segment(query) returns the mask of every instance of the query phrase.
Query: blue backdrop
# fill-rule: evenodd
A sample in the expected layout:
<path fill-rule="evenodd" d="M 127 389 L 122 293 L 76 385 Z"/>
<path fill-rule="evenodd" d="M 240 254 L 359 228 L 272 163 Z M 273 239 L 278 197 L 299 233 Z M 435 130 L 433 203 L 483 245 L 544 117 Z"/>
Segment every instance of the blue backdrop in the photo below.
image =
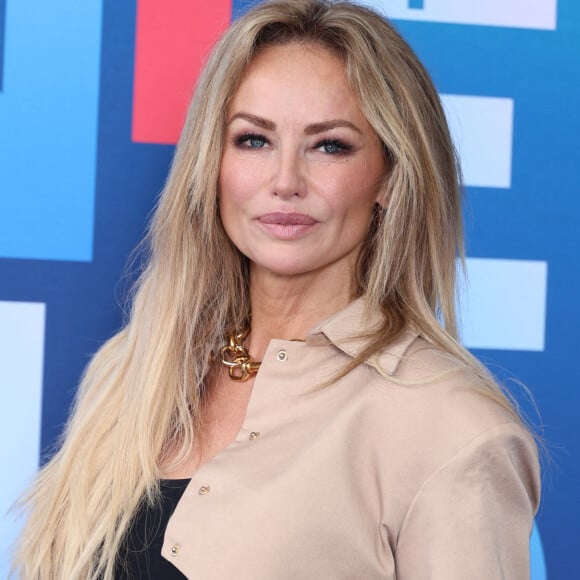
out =
<path fill-rule="evenodd" d="M 174 147 L 146 130 L 135 137 L 135 79 L 156 74 L 153 67 L 136 67 L 136 33 L 141 34 L 139 48 L 156 37 L 149 20 L 136 18 L 157 5 L 172 15 L 164 26 L 184 21 L 183 12 L 194 8 L 201 19 L 205 16 L 203 0 L 146 0 L 119 2 L 112 0 L 0 0 L 0 426 L 0 451 L 6 459 L 0 483 L 0 510 L 3 514 L 59 438 L 80 375 L 90 356 L 122 324 L 119 304 L 132 278 L 122 274 L 131 250 L 141 238 L 148 215 L 163 184 Z M 391 16 L 428 67 L 440 91 L 463 163 L 467 193 L 468 285 L 464 290 L 463 339 L 512 388 L 537 425 L 533 410 L 514 378 L 529 386 L 542 416 L 552 461 L 545 469 L 543 501 L 532 543 L 533 579 L 570 580 L 580 577 L 578 561 L 580 505 L 577 492 L 580 481 L 580 391 L 574 365 L 580 354 L 580 194 L 578 181 L 580 118 L 580 4 L 574 0 L 510 0 L 482 3 L 475 0 L 375 0 L 371 3 Z M 10 518 L 0 519 L 0 577 L 6 577 L 6 550 L 17 529 Z M 233 18 L 246 9 L 248 2 L 222 0 Z M 158 46 L 162 61 L 171 49 Z"/>

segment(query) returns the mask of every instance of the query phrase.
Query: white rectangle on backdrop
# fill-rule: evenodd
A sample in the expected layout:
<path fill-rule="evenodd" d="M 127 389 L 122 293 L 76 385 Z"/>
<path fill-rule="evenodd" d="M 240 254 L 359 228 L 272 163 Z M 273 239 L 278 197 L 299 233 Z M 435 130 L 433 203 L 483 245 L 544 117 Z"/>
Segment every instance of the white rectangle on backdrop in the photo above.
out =
<path fill-rule="evenodd" d="M 545 261 L 512 260 L 471 258 L 467 262 L 467 287 L 461 288 L 460 303 L 460 333 L 464 344 L 470 348 L 533 351 L 543 351 L 545 344 L 545 330 L 548 268 Z"/>
<path fill-rule="evenodd" d="M 459 95 L 441 95 L 441 97 L 454 143 L 458 151 L 461 162 L 465 186 L 500 188 L 510 189 L 511 185 L 512 165 L 514 100 L 506 98 Z"/>
<path fill-rule="evenodd" d="M 2 430 L 0 441 L 0 455 L 2 459 L 2 476 L 0 480 L 0 578 L 8 578 L 9 564 L 9 551 L 21 526 L 7 511 L 29 483 L 37 470 L 39 461 L 45 324 L 45 303 L 14 302 L 0 301 L 0 423 Z"/>
<path fill-rule="evenodd" d="M 383 10 L 388 17 L 396 19 L 441 22 L 460 24 L 554 30 L 557 24 L 557 0 L 423 0 L 419 1 L 407 0 L 366 0 L 369 4 Z"/>

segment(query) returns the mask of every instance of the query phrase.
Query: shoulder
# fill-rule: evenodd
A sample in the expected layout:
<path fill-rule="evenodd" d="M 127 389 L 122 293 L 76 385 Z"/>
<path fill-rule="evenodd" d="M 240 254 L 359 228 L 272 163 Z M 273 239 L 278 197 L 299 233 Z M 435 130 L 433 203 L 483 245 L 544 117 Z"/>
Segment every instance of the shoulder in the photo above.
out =
<path fill-rule="evenodd" d="M 422 401 L 409 406 L 418 410 L 407 434 L 412 440 L 415 433 L 418 438 L 407 465 L 407 476 L 414 477 L 414 493 L 407 496 L 407 509 L 397 534 L 396 547 L 397 568 L 402 578 L 488 578 L 505 577 L 523 579 L 529 577 L 529 539 L 534 516 L 539 506 L 541 485 L 537 449 L 533 438 L 499 391 L 480 379 L 477 371 L 418 338 L 409 346 L 394 378 L 415 386 L 383 385 L 388 389 L 407 390 L 405 394 L 416 392 Z"/>
<path fill-rule="evenodd" d="M 456 357 L 432 345 L 416 334 L 409 333 L 401 339 L 404 349 L 400 344 L 395 346 L 397 363 L 393 366 L 393 349 L 389 347 L 379 354 L 374 361 L 368 361 L 378 374 L 377 383 L 379 389 L 398 399 L 407 406 L 407 412 L 418 414 L 430 427 L 441 426 L 446 432 L 454 431 L 463 439 L 475 436 L 495 426 L 505 423 L 520 423 L 519 418 L 503 393 L 493 382 L 491 378 L 483 378 L 476 368 L 467 365 Z"/>
<path fill-rule="evenodd" d="M 492 437 L 495 429 L 508 429 L 534 447 L 533 439 L 503 393 L 476 363 L 469 364 L 427 341 L 413 327 L 407 327 L 394 340 L 343 378 L 352 386 L 351 396 L 365 400 L 368 417 L 364 427 L 370 437 L 380 441 L 399 442 L 402 447 L 401 452 L 408 460 L 424 467 L 426 471 L 435 469 L 478 438 Z M 353 302 L 344 310 L 322 323 L 312 331 L 311 338 L 318 336 L 327 341 L 349 358 L 353 359 L 364 352 L 374 328 L 379 328 L 381 321 L 380 314 L 373 311 L 367 312 L 365 300 L 361 298 Z"/>
<path fill-rule="evenodd" d="M 374 369 L 372 398 L 378 410 L 375 416 L 389 416 L 392 428 L 402 446 L 401 453 L 419 483 L 463 453 L 473 452 L 478 455 L 492 449 L 504 449 L 518 462 L 517 457 L 525 457 L 526 462 L 537 463 L 537 453 L 534 439 L 500 390 L 481 378 L 475 368 L 469 367 L 451 355 L 434 346 L 415 334 L 401 338 L 407 347 L 396 346 L 398 361 L 392 373 L 386 372 L 385 367 L 393 369 L 392 350 L 388 348 L 369 363 Z"/>
<path fill-rule="evenodd" d="M 395 463 L 397 476 L 395 482 L 401 505 L 405 506 L 405 530 L 413 529 L 411 536 L 415 537 L 426 523 L 438 518 L 459 528 L 462 520 L 476 514 L 482 529 L 489 525 L 496 530 L 497 522 L 486 519 L 484 512 L 501 505 L 505 514 L 521 517 L 521 529 L 526 529 L 538 506 L 540 494 L 540 470 L 536 445 L 533 437 L 497 387 L 481 379 L 476 368 L 472 368 L 416 335 L 407 342 L 407 346 L 399 360 L 394 373 L 385 373 L 380 364 L 386 353 L 377 356 L 372 398 L 377 409 L 373 428 L 381 449 L 391 448 L 388 452 L 379 454 L 384 469 L 392 470 Z M 382 417 L 389 416 L 389 440 L 380 424 Z M 458 502 L 462 503 L 461 510 L 454 505 Z"/>

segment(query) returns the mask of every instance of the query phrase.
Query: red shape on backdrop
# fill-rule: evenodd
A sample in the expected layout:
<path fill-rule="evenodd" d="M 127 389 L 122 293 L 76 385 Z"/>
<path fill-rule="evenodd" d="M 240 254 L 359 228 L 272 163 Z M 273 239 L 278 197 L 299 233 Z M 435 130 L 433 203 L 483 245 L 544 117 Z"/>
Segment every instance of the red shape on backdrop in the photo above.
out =
<path fill-rule="evenodd" d="M 138 142 L 173 144 L 177 142 L 185 118 L 186 110 L 199 74 L 212 46 L 231 21 L 232 7 L 231 0 L 138 0 L 137 5 L 135 62 L 132 129 L 132 140 Z"/>

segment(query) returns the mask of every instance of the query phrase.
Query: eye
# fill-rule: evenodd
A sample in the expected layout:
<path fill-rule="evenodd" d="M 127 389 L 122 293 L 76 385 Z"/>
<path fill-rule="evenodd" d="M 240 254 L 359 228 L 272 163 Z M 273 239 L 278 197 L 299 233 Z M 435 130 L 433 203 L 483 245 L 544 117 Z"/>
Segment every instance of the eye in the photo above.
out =
<path fill-rule="evenodd" d="M 325 153 L 331 155 L 335 155 L 346 154 L 352 150 L 352 146 L 340 140 L 336 139 L 326 139 L 316 144 L 315 149 L 320 150 Z"/>
<path fill-rule="evenodd" d="M 263 136 L 258 134 L 247 133 L 239 136 L 235 140 L 235 144 L 240 147 L 250 149 L 260 149 L 265 147 L 268 143 L 267 139 Z"/>

